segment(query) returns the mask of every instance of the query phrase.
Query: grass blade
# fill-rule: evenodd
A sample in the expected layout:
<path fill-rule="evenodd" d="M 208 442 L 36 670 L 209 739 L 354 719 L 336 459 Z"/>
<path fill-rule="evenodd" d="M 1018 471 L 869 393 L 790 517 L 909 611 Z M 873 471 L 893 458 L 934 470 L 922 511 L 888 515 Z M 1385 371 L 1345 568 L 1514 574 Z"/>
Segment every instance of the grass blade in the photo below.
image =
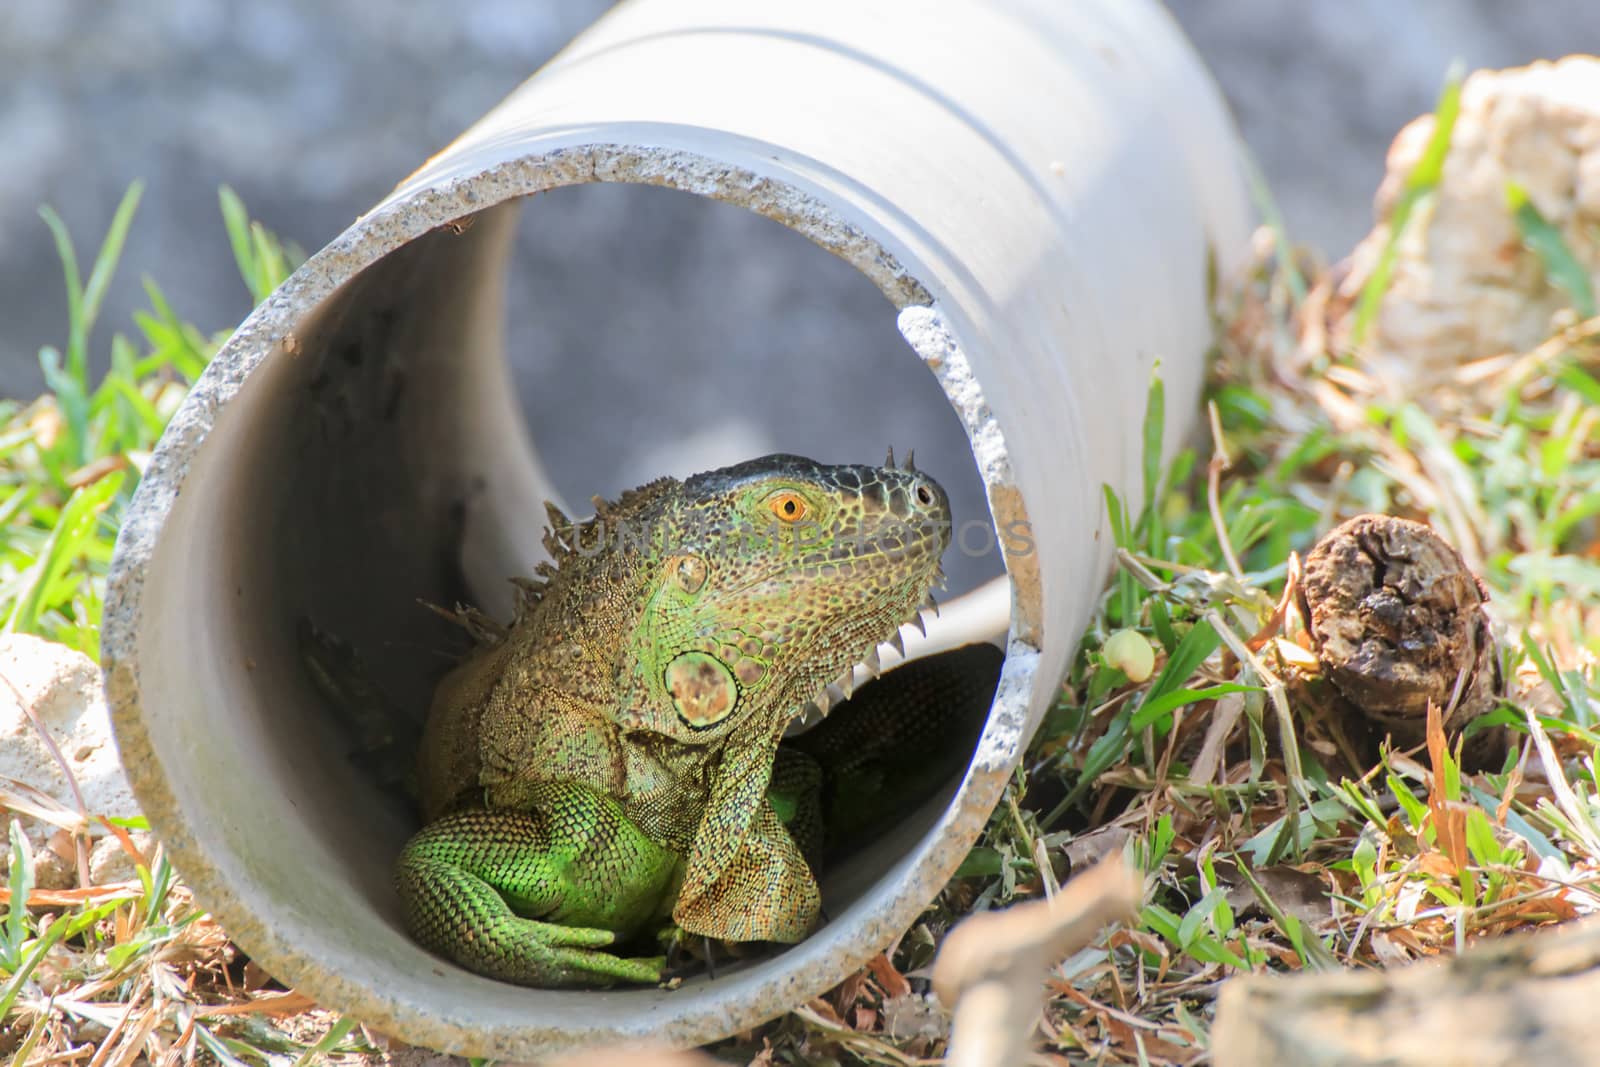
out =
<path fill-rule="evenodd" d="M 1360 293 L 1351 332 L 1351 344 L 1356 347 L 1362 344 L 1388 288 L 1398 253 L 1398 247 L 1416 207 L 1438 185 L 1459 113 L 1462 77 L 1460 65 L 1456 63 L 1449 71 L 1434 111 L 1434 127 L 1427 146 L 1409 174 L 1391 216 L 1388 238 L 1372 271 Z"/>
<path fill-rule="evenodd" d="M 9 880 L 10 901 L 4 924 L 4 944 L 0 946 L 0 966 L 11 973 L 18 970 L 21 963 L 22 947 L 28 936 L 27 910 L 25 903 L 34 886 L 34 871 L 31 851 L 17 819 L 10 819 L 9 825 L 10 867 Z"/>
<path fill-rule="evenodd" d="M 1505 190 L 1507 204 L 1524 244 L 1540 261 L 1551 284 L 1567 293 L 1579 315 L 1586 320 L 1597 315 L 1596 299 L 1588 272 L 1572 253 L 1558 228 L 1551 224 L 1531 201 L 1525 188 L 1515 181 L 1508 181 Z"/>
<path fill-rule="evenodd" d="M 70 913 L 61 915 L 50 926 L 32 945 L 0 993 L 0 1019 L 7 1018 L 15 1001 L 34 970 L 48 952 L 62 937 L 72 917 Z"/>
<path fill-rule="evenodd" d="M 317 1057 L 331 1052 L 357 1025 L 357 1021 L 350 1017 L 344 1017 L 339 1019 L 317 1043 L 306 1050 L 295 1062 L 293 1067 L 310 1067 Z"/>
<path fill-rule="evenodd" d="M 1162 694 L 1154 699 L 1147 699 L 1140 704 L 1131 721 L 1131 729 L 1137 732 L 1154 725 L 1179 707 L 1206 700 L 1212 700 L 1231 693 L 1250 692 L 1265 692 L 1261 687 L 1234 683 L 1225 683 L 1200 689 L 1182 688 Z"/>
<path fill-rule="evenodd" d="M 142 194 L 143 183 L 137 180 L 131 183 L 118 205 L 84 287 L 81 308 L 83 323 L 83 340 L 86 346 L 88 336 L 97 318 L 106 292 L 113 277 Z M 87 389 L 87 373 L 85 368 L 83 383 Z"/>
<path fill-rule="evenodd" d="M 5 632 L 39 633 L 39 618 L 51 606 L 46 593 L 59 582 L 66 569 L 82 554 L 84 543 L 93 535 L 101 513 L 122 486 L 125 475 L 118 471 L 76 491 L 65 506 L 40 555 L 29 570 L 29 577 L 3 627 Z"/>

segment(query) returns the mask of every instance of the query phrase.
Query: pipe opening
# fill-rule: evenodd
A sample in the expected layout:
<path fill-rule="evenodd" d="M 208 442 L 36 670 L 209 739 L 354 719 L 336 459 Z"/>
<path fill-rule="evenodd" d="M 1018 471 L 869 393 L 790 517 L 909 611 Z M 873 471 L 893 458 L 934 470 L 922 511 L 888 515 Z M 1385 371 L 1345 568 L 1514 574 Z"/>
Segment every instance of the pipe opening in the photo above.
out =
<path fill-rule="evenodd" d="M 878 462 L 886 444 L 917 448 L 918 462 L 950 490 L 957 522 L 986 530 L 985 552 L 948 551 L 952 595 L 967 592 L 1000 569 L 980 480 L 959 418 L 895 329 L 894 308 L 856 270 L 791 231 L 728 205 L 659 188 L 610 186 L 559 190 L 526 200 L 524 263 L 507 274 L 519 204 L 507 202 L 405 243 L 351 279 L 294 326 L 290 355 L 262 362 L 217 422 L 163 533 L 146 587 L 162 591 L 151 604 L 143 685 L 193 697 L 145 709 L 151 719 L 208 747 L 178 804 L 210 811 L 195 836 L 250 837 L 249 847 L 201 846 L 223 869 L 248 857 L 293 856 L 286 864 L 217 871 L 221 878 L 321 926 L 331 908 L 359 941 L 380 934 L 409 970 L 416 967 L 389 880 L 393 859 L 418 822 L 407 804 L 376 786 L 366 755 L 312 687 L 295 641 L 303 619 L 349 642 L 400 713 L 420 722 L 435 683 L 466 645 L 459 630 L 419 604 L 477 603 L 498 615 L 496 599 L 539 558 L 544 496 L 582 501 L 661 473 L 685 474 L 768 450 L 795 450 L 829 462 Z M 837 917 L 906 856 L 940 817 L 961 779 L 957 774 L 935 798 L 822 876 L 826 914 Z M 692 215 L 700 250 L 669 250 L 677 262 L 618 254 L 639 223 L 662 212 Z M 616 231 L 580 258 L 549 250 L 570 247 L 560 227 L 582 224 L 589 196 L 615 200 Z M 686 434 L 702 451 L 665 461 L 650 448 L 623 448 L 638 408 L 655 404 L 661 435 Z M 715 311 L 740 274 L 757 271 L 766 296 L 731 317 Z M 529 359 L 517 367 L 526 425 L 501 356 L 506 335 Z M 717 408 L 738 413 L 718 431 L 696 410 L 710 380 Z M 615 314 L 599 327 L 576 295 L 596 286 Z M 454 981 L 484 981 L 430 956 L 427 965 Z M 824 357 L 839 349 L 854 354 L 844 383 Z M 666 295 L 649 291 L 657 271 L 672 278 Z M 597 361 L 604 365 L 593 386 L 579 387 Z M 494 997 L 530 995 L 501 985 Z"/>
<path fill-rule="evenodd" d="M 356 647 L 388 696 L 421 716 L 436 681 L 465 647 L 460 629 L 417 604 L 476 603 L 497 614 L 492 595 L 536 558 L 545 500 L 571 471 L 520 406 L 504 356 L 509 317 L 506 282 L 521 207 L 559 201 L 561 181 L 595 181 L 594 158 L 616 158 L 616 147 L 591 146 L 587 168 L 570 151 L 517 161 L 475 177 L 468 190 L 414 204 L 398 232 L 381 207 L 299 273 L 235 335 L 236 356 L 191 397 L 191 423 L 175 422 L 183 491 L 148 503 L 161 537 L 148 539 L 148 518 L 132 523 L 123 597 L 138 610 L 134 656 L 117 655 L 110 675 L 120 739 L 143 802 L 184 873 L 245 949 L 282 979 L 383 1029 L 470 1054 L 520 1057 L 557 1045 L 651 1035 L 690 1043 L 760 1021 L 782 1004 L 832 986 L 913 921 L 981 830 L 1024 740 L 1038 662 L 1032 626 L 1014 627 L 991 710 L 966 775 L 954 774 L 940 793 L 821 877 L 827 922 L 798 945 L 688 980 L 679 988 L 566 993 L 520 988 L 473 975 L 425 952 L 403 932 L 389 871 L 417 821 L 413 809 L 375 787 L 302 666 L 296 632 L 306 618 Z M 810 272 L 833 272 L 839 300 L 859 302 L 867 328 L 845 336 L 895 396 L 920 396 L 916 410 L 945 444 L 916 441 L 919 463 L 957 496 L 964 486 L 1003 518 L 1026 517 L 993 416 L 936 309 L 916 305 L 928 290 L 872 238 L 796 190 L 723 167 L 702 181 L 706 161 L 671 153 L 674 168 L 607 169 L 604 181 L 676 186 L 679 191 L 618 186 L 582 192 L 666 198 L 775 236 L 760 257 L 782 265 L 775 290 L 799 289 Z M 1038 583 L 1023 572 L 1021 594 L 999 576 L 950 601 L 928 644 L 933 650 L 1004 637 L 1010 620 L 1037 618 Z M 885 442 L 877 419 L 824 426 L 823 447 L 782 443 L 830 461 L 875 461 Z M 768 351 L 742 353 L 733 373 L 759 384 Z M 469 1026 L 441 1007 L 469 994 L 476 1014 Z M 729 241 L 726 270 L 738 269 L 739 244 Z M 715 199 L 783 220 L 778 227 Z M 986 573 L 981 553 L 964 582 Z M 827 382 L 792 385 L 829 395 Z"/>

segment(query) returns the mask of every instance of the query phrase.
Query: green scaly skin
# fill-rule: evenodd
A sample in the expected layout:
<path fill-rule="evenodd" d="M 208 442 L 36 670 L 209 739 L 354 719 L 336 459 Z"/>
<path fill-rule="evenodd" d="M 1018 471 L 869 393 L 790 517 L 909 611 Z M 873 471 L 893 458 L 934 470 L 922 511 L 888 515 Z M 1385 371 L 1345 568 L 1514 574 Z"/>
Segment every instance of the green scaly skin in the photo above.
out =
<path fill-rule="evenodd" d="M 549 987 L 588 986 L 604 980 L 657 982 L 662 959 L 625 959 L 594 950 L 633 933 L 650 918 L 663 919 L 662 903 L 671 899 L 682 871 L 679 857 L 644 836 L 625 816 L 617 800 L 568 783 L 549 783 L 534 791 L 528 811 L 464 810 L 437 819 L 409 842 L 397 869 L 396 882 L 414 935 L 427 947 L 479 973 L 505 981 Z"/>
<path fill-rule="evenodd" d="M 791 720 L 813 703 L 828 706 L 828 686 L 870 656 L 925 604 L 949 538 L 949 504 L 938 483 L 907 466 L 825 466 L 796 456 L 776 455 L 679 481 L 663 479 L 598 506 L 597 517 L 576 525 L 552 508 L 545 544 L 553 559 L 525 584 L 517 616 L 506 630 L 472 617 L 485 642 L 439 684 L 424 728 L 418 774 L 425 828 L 405 846 L 395 874 L 408 928 L 420 943 L 478 973 L 535 987 L 592 986 L 660 980 L 661 959 L 621 957 L 607 950 L 669 922 L 688 933 L 728 941 L 799 941 L 819 919 L 820 897 L 810 866 L 785 822 L 805 814 L 795 831 L 814 844 L 820 803 L 769 788 L 780 739 Z M 819 778 L 799 764 L 801 781 Z"/>

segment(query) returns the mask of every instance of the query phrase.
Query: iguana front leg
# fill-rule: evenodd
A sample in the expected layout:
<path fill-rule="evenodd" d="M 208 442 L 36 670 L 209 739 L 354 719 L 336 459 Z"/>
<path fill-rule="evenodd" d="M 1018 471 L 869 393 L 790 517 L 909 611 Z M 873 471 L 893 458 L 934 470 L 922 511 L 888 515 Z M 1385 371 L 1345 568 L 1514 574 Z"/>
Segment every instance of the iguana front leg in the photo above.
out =
<path fill-rule="evenodd" d="M 409 840 L 396 866 L 395 879 L 408 930 L 424 946 L 477 973 L 518 984 L 550 988 L 658 982 L 664 961 L 660 958 L 624 958 L 601 950 L 623 941 L 671 910 L 681 872 L 680 858 L 646 838 L 612 799 L 571 783 L 543 783 L 530 788 L 528 810 L 489 809 L 461 811 L 438 819 Z"/>
<path fill-rule="evenodd" d="M 1005 659 L 994 645 L 976 644 L 909 663 L 865 686 L 816 728 L 772 751 L 777 739 L 749 739 L 729 744 L 687 858 L 687 869 L 674 918 L 684 930 L 728 940 L 798 941 L 819 918 L 820 897 L 810 864 L 856 847 L 893 824 L 942 789 L 969 763 Z"/>
<path fill-rule="evenodd" d="M 683 930 L 723 940 L 798 942 L 813 929 L 821 913 L 820 891 L 808 863 L 767 795 L 776 749 L 776 736 L 732 743 L 727 748 L 687 856 L 684 879 L 672 917 Z"/>

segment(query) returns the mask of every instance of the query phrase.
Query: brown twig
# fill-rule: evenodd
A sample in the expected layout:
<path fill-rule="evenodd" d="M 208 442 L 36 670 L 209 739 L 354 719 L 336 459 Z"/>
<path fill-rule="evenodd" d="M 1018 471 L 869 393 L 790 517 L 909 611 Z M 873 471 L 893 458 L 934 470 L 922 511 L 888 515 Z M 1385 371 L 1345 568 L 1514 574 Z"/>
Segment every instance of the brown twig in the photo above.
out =
<path fill-rule="evenodd" d="M 980 913 L 967 918 L 948 935 L 931 972 L 934 991 L 943 1003 L 955 1006 L 952 1039 L 946 1062 L 952 1067 L 1005 1067 L 1024 1062 L 1037 1023 L 1044 994 L 1043 979 L 1050 965 L 1091 942 L 1107 923 L 1135 919 L 1143 899 L 1143 877 L 1114 854 L 1065 885 L 1052 899 L 1029 902 L 1001 911 Z"/>
<path fill-rule="evenodd" d="M 116 1041 L 123 1031 L 148 992 L 151 980 L 148 973 L 142 973 L 136 983 L 122 1014 L 100 1045 L 87 1067 L 104 1067 Z"/>
<path fill-rule="evenodd" d="M 72 832 L 76 857 L 77 872 L 80 886 L 87 886 L 90 881 L 86 827 L 89 821 L 89 816 L 84 798 L 72 768 L 47 728 L 10 679 L 0 672 L 0 681 L 9 689 L 19 708 L 23 711 L 60 768 L 71 792 L 82 820 L 82 826 Z"/>
<path fill-rule="evenodd" d="M 1218 409 L 1214 401 L 1207 401 L 1208 419 L 1214 447 L 1213 455 L 1208 464 L 1207 498 L 1209 512 L 1218 540 L 1219 547 L 1233 577 L 1242 582 L 1244 572 L 1231 543 L 1220 501 L 1220 481 L 1222 473 L 1232 464 L 1227 454 Z"/>

